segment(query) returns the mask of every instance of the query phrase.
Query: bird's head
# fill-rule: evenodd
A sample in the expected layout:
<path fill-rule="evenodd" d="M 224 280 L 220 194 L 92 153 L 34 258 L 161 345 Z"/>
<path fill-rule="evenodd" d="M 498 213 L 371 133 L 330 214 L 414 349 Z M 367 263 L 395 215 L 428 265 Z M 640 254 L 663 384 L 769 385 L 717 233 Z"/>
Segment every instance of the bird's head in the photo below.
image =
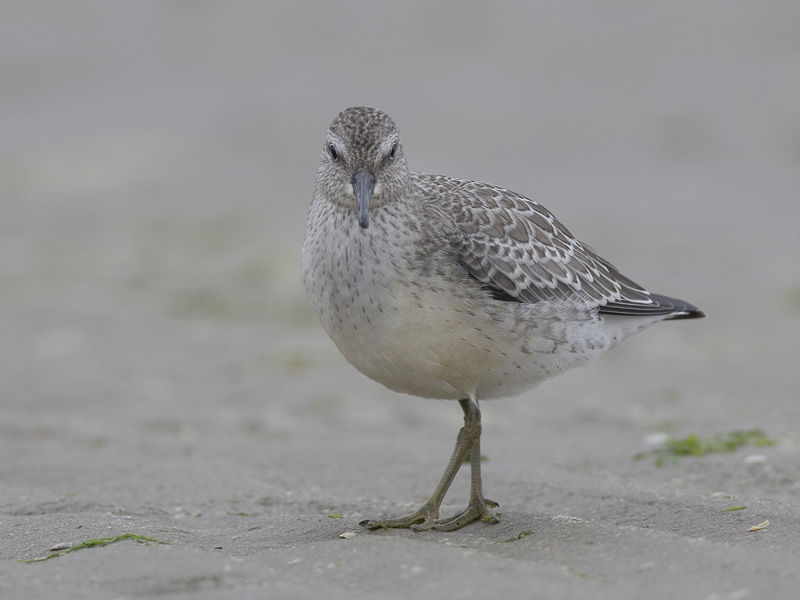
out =
<path fill-rule="evenodd" d="M 408 181 L 408 172 L 396 125 L 388 115 L 374 108 L 352 107 L 341 112 L 333 121 L 328 129 L 319 165 L 317 179 L 317 189 L 329 201 L 344 208 L 351 209 L 360 227 L 366 229 L 369 225 L 371 211 L 400 197 Z"/>

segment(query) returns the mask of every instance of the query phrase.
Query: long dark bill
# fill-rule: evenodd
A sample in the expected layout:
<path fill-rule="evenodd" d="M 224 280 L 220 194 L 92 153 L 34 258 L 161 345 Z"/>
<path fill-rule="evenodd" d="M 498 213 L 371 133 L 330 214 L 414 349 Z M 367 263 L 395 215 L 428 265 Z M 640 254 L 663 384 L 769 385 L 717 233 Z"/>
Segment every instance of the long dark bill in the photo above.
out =
<path fill-rule="evenodd" d="M 373 174 L 364 168 L 355 173 L 353 181 L 353 187 L 357 202 L 358 222 L 361 228 L 366 229 L 369 224 L 369 204 L 374 189 L 375 181 Z"/>

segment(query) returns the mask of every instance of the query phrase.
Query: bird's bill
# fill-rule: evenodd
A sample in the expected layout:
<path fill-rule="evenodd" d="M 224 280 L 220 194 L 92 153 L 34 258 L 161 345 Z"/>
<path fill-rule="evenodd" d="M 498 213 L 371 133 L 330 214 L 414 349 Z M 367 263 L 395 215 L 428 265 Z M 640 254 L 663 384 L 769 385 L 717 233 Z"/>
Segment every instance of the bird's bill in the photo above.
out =
<path fill-rule="evenodd" d="M 373 174 L 364 168 L 355 173 L 353 181 L 353 187 L 357 202 L 358 222 L 361 228 L 366 229 L 369 224 L 369 205 L 375 184 L 375 180 Z"/>

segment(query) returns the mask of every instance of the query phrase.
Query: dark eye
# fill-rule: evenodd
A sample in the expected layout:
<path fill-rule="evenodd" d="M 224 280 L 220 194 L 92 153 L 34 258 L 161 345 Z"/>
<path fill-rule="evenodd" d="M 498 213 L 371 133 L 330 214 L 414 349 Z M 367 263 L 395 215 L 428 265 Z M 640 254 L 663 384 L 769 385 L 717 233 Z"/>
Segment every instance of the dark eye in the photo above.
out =
<path fill-rule="evenodd" d="M 389 157 L 391 159 L 395 159 L 397 155 L 399 145 L 396 141 L 392 146 L 390 150 Z"/>
<path fill-rule="evenodd" d="M 339 154 L 333 144 L 329 144 L 327 148 L 330 156 L 333 161 L 338 161 L 339 157 Z"/>

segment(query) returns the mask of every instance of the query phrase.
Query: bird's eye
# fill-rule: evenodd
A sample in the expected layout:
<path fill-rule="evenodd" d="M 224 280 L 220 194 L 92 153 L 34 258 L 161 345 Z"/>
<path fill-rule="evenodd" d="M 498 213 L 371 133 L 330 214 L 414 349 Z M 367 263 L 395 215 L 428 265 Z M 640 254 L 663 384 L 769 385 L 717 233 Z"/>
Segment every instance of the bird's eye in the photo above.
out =
<path fill-rule="evenodd" d="M 339 157 L 339 154 L 333 144 L 329 144 L 327 149 L 330 156 L 333 161 L 338 161 Z"/>
<path fill-rule="evenodd" d="M 393 160 L 394 159 L 396 158 L 398 150 L 399 145 L 396 141 L 392 146 L 389 153 L 389 158 Z"/>

